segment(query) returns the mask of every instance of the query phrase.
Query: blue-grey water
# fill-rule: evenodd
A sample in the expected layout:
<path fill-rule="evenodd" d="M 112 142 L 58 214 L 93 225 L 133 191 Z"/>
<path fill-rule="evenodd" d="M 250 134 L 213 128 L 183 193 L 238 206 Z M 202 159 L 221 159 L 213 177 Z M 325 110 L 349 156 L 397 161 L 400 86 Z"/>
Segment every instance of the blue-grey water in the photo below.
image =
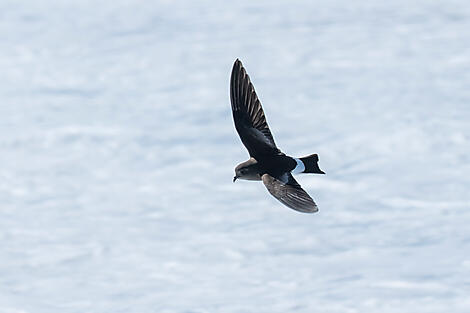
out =
<path fill-rule="evenodd" d="M 275 312 L 380 313 L 470 312 L 470 6 L 467 1 L 239 1 L 235 3 L 209 1 L 5 1 L 0 2 L 0 313 L 103 312 L 218 313 Z M 325 176 L 303 175 L 297 179 L 315 200 L 321 211 L 311 216 L 288 209 L 271 197 L 260 182 L 232 182 L 234 166 L 248 157 L 233 127 L 228 89 L 231 66 L 237 57 L 244 63 L 258 93 L 277 144 L 285 152 L 296 157 L 318 152 Z"/>

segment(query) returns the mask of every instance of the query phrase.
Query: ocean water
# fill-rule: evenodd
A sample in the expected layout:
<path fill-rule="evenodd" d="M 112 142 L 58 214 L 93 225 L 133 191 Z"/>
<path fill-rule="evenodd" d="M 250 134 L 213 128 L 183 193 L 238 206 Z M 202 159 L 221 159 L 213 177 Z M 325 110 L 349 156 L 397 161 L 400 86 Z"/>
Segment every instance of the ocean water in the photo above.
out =
<path fill-rule="evenodd" d="M 465 1 L 256 1 L 222 2 L 200 1 L 3 1 L 0 5 L 0 313 L 73 312 L 243 313 L 252 312 L 382 312 L 470 312 L 470 5 Z M 249 157 L 233 127 L 228 89 L 231 68 L 236 57 L 242 60 L 255 86 L 278 146 L 287 154 L 297 156 L 319 153 L 321 167 L 328 175 L 300 175 L 296 179 L 317 202 L 320 212 L 310 215 L 288 209 L 271 197 L 260 182 L 232 181 L 234 167 Z"/>

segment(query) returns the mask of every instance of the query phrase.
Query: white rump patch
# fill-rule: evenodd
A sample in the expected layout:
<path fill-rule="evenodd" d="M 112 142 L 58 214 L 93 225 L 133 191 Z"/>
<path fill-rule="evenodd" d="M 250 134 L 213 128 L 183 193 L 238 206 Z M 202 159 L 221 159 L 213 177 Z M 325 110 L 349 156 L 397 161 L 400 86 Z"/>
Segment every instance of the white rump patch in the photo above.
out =
<path fill-rule="evenodd" d="M 296 167 L 291 171 L 292 174 L 296 174 L 301 173 L 305 170 L 305 166 L 303 162 L 299 159 L 298 158 L 294 158 L 297 163 Z"/>

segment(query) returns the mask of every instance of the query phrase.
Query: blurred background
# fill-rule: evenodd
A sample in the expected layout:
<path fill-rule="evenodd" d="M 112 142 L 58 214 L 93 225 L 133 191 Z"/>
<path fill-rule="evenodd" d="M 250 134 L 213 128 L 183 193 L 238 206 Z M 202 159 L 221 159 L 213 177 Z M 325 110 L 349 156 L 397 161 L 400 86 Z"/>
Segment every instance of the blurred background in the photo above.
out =
<path fill-rule="evenodd" d="M 239 1 L 235 3 L 208 1 L 0 1 L 0 313 L 102 312 L 223 313 L 272 312 L 470 312 L 470 4 L 466 1 Z M 278 146 L 293 157 L 319 153 L 321 168 L 328 174 L 299 176 L 298 181 L 316 201 L 321 211 L 312 215 L 298 213 L 283 206 L 269 195 L 262 183 L 242 181 L 232 184 L 234 166 L 249 157 L 233 127 L 228 89 L 231 66 L 240 57 L 252 79 Z"/>

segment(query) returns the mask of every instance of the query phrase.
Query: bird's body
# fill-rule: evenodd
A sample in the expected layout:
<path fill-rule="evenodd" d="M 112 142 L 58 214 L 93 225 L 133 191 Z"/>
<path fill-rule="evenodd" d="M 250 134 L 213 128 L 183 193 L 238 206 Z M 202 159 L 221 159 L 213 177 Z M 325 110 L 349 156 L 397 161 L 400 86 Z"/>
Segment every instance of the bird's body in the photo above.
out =
<path fill-rule="evenodd" d="M 233 182 L 237 179 L 254 180 L 262 180 L 269 192 L 286 206 L 298 211 L 309 213 L 318 211 L 316 204 L 311 198 L 301 187 L 291 174 L 304 173 L 312 173 L 325 174 L 318 168 L 318 155 L 314 154 L 303 158 L 294 158 L 286 155 L 279 150 L 270 131 L 262 108 L 253 86 L 241 62 L 237 59 L 234 64 L 231 77 L 230 90 L 233 117 L 236 129 L 242 141 L 250 155 L 250 159 L 238 165 L 235 169 L 235 175 Z"/>
<path fill-rule="evenodd" d="M 247 161 L 240 164 L 236 168 L 242 169 L 246 169 L 246 172 L 239 176 L 235 175 L 236 179 L 255 180 L 261 180 L 261 176 L 267 173 L 273 176 L 277 176 L 282 175 L 285 171 L 286 168 L 288 172 L 290 172 L 295 169 L 298 165 L 295 159 L 285 155 L 280 155 L 268 156 L 263 158 L 255 159 L 256 158 L 251 158 Z"/>

